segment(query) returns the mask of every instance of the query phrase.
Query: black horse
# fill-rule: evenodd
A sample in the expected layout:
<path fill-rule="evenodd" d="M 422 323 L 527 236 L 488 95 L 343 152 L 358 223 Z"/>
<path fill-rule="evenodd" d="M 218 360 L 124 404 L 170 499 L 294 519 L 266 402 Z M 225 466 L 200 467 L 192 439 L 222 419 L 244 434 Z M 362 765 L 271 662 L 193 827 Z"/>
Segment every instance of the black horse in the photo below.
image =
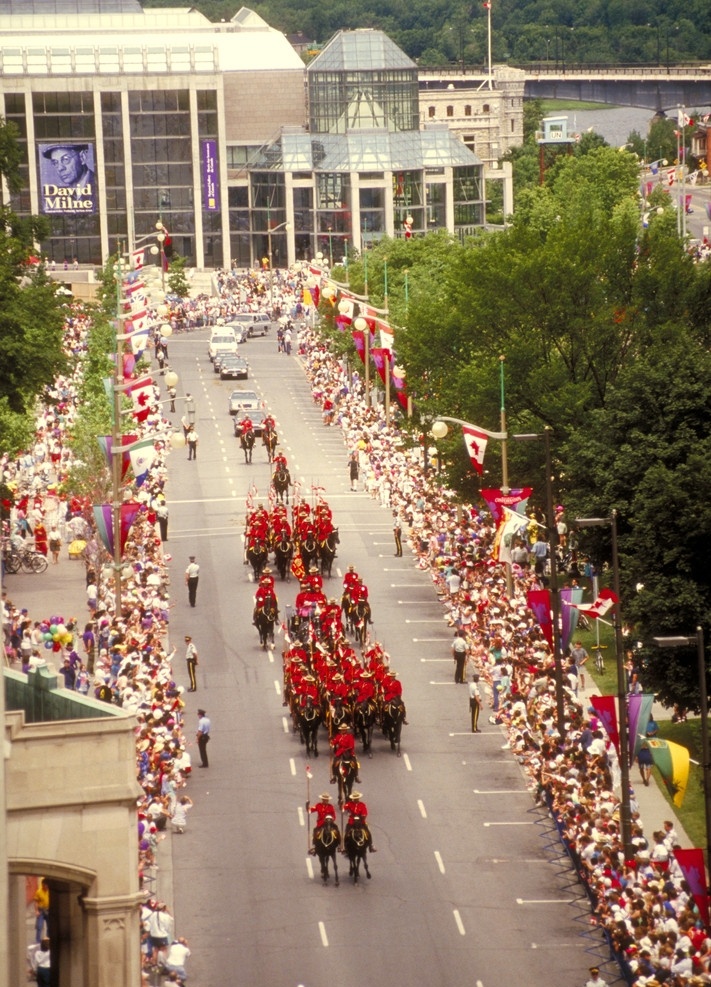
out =
<path fill-rule="evenodd" d="M 322 880 L 324 884 L 328 883 L 329 877 L 329 861 L 333 862 L 335 881 L 335 886 L 339 887 L 339 881 L 337 863 L 337 854 L 340 844 L 341 836 L 337 825 L 333 819 L 328 817 L 322 826 L 318 827 L 314 830 L 313 845 L 320 864 Z"/>
<path fill-rule="evenodd" d="M 255 581 L 258 581 L 262 572 L 268 561 L 268 549 L 266 544 L 263 540 L 254 538 L 248 545 L 246 553 L 248 563 L 252 568 Z"/>
<path fill-rule="evenodd" d="M 308 573 L 312 565 L 316 561 L 318 554 L 318 544 L 313 534 L 309 533 L 305 539 L 300 543 L 299 550 L 305 570 Z"/>
<path fill-rule="evenodd" d="M 272 485 L 278 500 L 283 503 L 289 504 L 289 488 L 291 481 L 289 470 L 282 466 L 276 470 L 272 478 Z"/>
<path fill-rule="evenodd" d="M 327 720 L 329 739 L 338 734 L 341 724 L 345 724 L 351 727 L 351 716 L 349 711 L 340 697 L 333 700 L 332 706 L 329 710 L 327 716 Z"/>
<path fill-rule="evenodd" d="M 338 529 L 334 528 L 325 539 L 318 542 L 318 557 L 320 562 L 321 572 L 322 576 L 331 577 L 333 562 L 336 556 L 336 547 L 340 542 Z"/>
<path fill-rule="evenodd" d="M 255 443 L 255 435 L 253 429 L 248 429 L 247 431 L 242 433 L 240 437 L 240 444 L 245 456 L 245 463 L 251 464 L 253 448 Z"/>
<path fill-rule="evenodd" d="M 360 738 L 363 748 L 364 753 L 367 752 L 372 758 L 371 747 L 372 735 L 375 722 L 375 716 L 376 710 L 373 701 L 369 700 L 365 700 L 356 704 L 353 715 L 354 727 L 354 733 Z"/>
<path fill-rule="evenodd" d="M 263 606 L 255 608 L 253 623 L 257 628 L 259 635 L 260 644 L 265 651 L 268 644 L 274 645 L 274 626 L 278 616 L 278 611 L 274 600 L 266 602 Z"/>
<path fill-rule="evenodd" d="M 293 545 L 290 539 L 283 533 L 280 538 L 274 545 L 275 563 L 281 579 L 281 580 L 290 581 L 291 565 L 293 557 Z"/>
<path fill-rule="evenodd" d="M 346 618 L 349 626 L 358 643 L 364 645 L 366 641 L 368 624 L 372 624 L 371 613 L 371 609 L 368 600 L 361 600 L 354 604 L 350 604 L 346 614 Z"/>
<path fill-rule="evenodd" d="M 360 817 L 355 815 L 353 825 L 347 826 L 344 839 L 344 851 L 349 860 L 349 874 L 353 877 L 353 881 L 356 885 L 359 880 L 359 870 L 362 863 L 368 879 L 372 878 L 368 867 L 367 858 L 368 850 L 372 844 L 372 840 Z"/>
<path fill-rule="evenodd" d="M 313 699 L 309 696 L 306 700 L 306 706 L 297 710 L 297 718 L 300 734 L 301 743 L 305 744 L 307 756 L 311 754 L 315 757 L 319 757 L 318 750 L 318 732 L 323 718 L 320 708 L 313 703 Z"/>
<path fill-rule="evenodd" d="M 350 798 L 358 769 L 357 762 L 355 757 L 345 756 L 335 759 L 334 769 L 338 785 L 338 804 L 341 805 Z"/>
<path fill-rule="evenodd" d="M 274 453 L 278 443 L 278 436 L 276 431 L 272 428 L 268 428 L 263 430 L 262 437 L 262 442 L 267 451 L 268 461 L 270 464 L 274 458 Z"/>
<path fill-rule="evenodd" d="M 382 714 L 382 727 L 383 733 L 388 739 L 390 743 L 391 749 L 396 751 L 399 758 L 400 756 L 400 745 L 402 728 L 405 718 L 405 708 L 401 700 L 392 700 L 384 704 Z"/>

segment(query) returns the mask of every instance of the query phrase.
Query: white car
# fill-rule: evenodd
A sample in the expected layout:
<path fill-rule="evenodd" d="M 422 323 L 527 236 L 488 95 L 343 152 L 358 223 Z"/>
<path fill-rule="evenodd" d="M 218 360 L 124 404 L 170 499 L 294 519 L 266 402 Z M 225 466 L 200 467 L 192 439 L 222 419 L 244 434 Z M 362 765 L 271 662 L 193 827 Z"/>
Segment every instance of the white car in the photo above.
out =
<path fill-rule="evenodd" d="M 235 335 L 231 332 L 225 332 L 211 336 L 208 346 L 208 355 L 211 361 L 214 361 L 215 357 L 218 353 L 230 353 L 237 354 L 238 347 Z"/>
<path fill-rule="evenodd" d="M 258 395 L 255 391 L 238 389 L 231 392 L 228 404 L 228 408 L 230 415 L 238 415 L 240 412 L 260 409 L 261 401 Z"/>

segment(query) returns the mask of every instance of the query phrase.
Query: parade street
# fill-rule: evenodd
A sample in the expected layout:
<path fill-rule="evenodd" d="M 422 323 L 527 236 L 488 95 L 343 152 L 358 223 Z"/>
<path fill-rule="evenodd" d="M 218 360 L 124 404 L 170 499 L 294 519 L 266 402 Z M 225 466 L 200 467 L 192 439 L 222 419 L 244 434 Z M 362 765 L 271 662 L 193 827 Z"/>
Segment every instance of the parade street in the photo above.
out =
<path fill-rule="evenodd" d="M 370 633 L 383 643 L 403 684 L 409 725 L 403 728 L 402 757 L 397 757 L 376 728 L 372 759 L 361 757 L 360 778 L 377 852 L 368 858 L 372 877 L 352 886 L 346 857 L 339 856 L 340 887 L 322 885 L 315 859 L 308 855 L 307 783 L 312 805 L 330 787 L 327 735 L 322 727 L 318 757 L 307 761 L 282 701 L 282 634 L 271 651 L 261 650 L 252 620 L 254 583 L 244 559 L 245 498 L 251 483 L 266 507 L 270 467 L 259 439 L 251 465 L 245 464 L 227 407 L 233 382 L 219 380 L 207 358 L 207 331 L 175 336 L 170 340 L 170 364 L 196 402 L 197 459 L 189 462 L 184 449 L 172 454 L 169 464 L 171 610 L 170 641 L 180 649 L 173 662 L 177 681 L 188 687 L 182 640 L 191 634 L 200 655 L 195 694 L 186 694 L 185 735 L 193 739 L 200 707 L 212 723 L 208 768 L 200 771 L 196 741 L 190 747 L 194 768 L 187 788 L 194 803 L 186 833 L 172 836 L 164 857 L 171 860 L 176 931 L 190 942 L 189 982 L 202 985 L 349 987 L 387 983 L 448 987 L 463 980 L 489 987 L 527 982 L 566 987 L 584 981 L 591 960 L 587 950 L 603 942 L 580 936 L 589 928 L 589 908 L 576 881 L 545 848 L 553 842 L 550 817 L 535 806 L 526 779 L 485 708 L 477 735 L 470 732 L 467 688 L 454 684 L 451 634 L 428 573 L 416 568 L 406 542 L 403 558 L 395 558 L 390 512 L 363 492 L 350 492 L 347 451 L 339 427 L 325 427 L 297 357 L 278 354 L 274 336 L 252 340 L 240 349 L 250 362 L 250 379 L 239 384 L 259 392 L 274 417 L 293 480 L 301 480 L 301 495 L 313 504 L 319 491 L 330 504 L 341 537 L 332 580 L 324 580 L 325 595 L 340 599 L 343 572 L 353 563 L 369 589 L 374 623 Z M 200 568 L 195 609 L 189 608 L 184 573 L 192 554 Z M 299 587 L 276 579 L 282 621 Z M 179 427 L 181 406 L 172 418 Z"/>

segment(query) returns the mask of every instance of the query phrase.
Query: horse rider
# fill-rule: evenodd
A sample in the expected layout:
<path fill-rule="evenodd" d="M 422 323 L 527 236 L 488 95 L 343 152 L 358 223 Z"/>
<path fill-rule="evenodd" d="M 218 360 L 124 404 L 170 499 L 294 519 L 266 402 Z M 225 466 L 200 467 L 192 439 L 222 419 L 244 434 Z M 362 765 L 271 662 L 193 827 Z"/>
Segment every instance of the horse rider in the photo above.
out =
<path fill-rule="evenodd" d="M 282 450 L 280 449 L 276 451 L 273 461 L 274 471 L 277 472 L 281 469 L 286 470 L 288 469 L 287 464 L 287 460 Z"/>
<path fill-rule="evenodd" d="M 323 593 L 323 579 L 317 567 L 315 566 L 311 566 L 308 575 L 308 582 L 311 589 L 318 593 Z"/>
<path fill-rule="evenodd" d="M 307 672 L 294 687 L 294 693 L 299 706 L 302 710 L 306 706 L 309 699 L 317 706 L 320 702 L 318 684 L 316 678 Z"/>
<path fill-rule="evenodd" d="M 245 437 L 249 432 L 253 432 L 253 424 L 248 414 L 247 413 L 240 423 L 241 433 L 242 437 Z"/>
<path fill-rule="evenodd" d="M 333 751 L 333 755 L 331 761 L 331 771 L 330 784 L 336 784 L 336 768 L 338 763 L 346 763 L 351 762 L 355 764 L 356 770 L 356 782 L 361 783 L 358 774 L 360 767 L 355 754 L 355 738 L 348 725 L 344 723 L 340 726 L 337 734 L 330 742 Z"/>
<path fill-rule="evenodd" d="M 356 682 L 356 704 L 368 703 L 375 707 L 376 703 L 376 691 L 373 673 L 368 671 L 362 671 L 359 676 Z"/>
<path fill-rule="evenodd" d="M 381 684 L 382 694 L 382 701 L 383 707 L 389 703 L 402 707 L 403 713 L 403 723 L 407 726 L 406 713 L 406 708 L 402 696 L 403 689 L 397 672 L 388 670 Z"/>
<path fill-rule="evenodd" d="M 310 855 L 315 855 L 315 845 L 323 827 L 327 819 L 331 819 L 336 823 L 336 811 L 331 801 L 331 797 L 329 793 L 321 793 L 319 802 L 312 806 L 307 801 L 306 805 L 309 812 L 317 814 L 316 823 L 313 833 L 312 841 L 314 845 L 309 851 Z"/>
<path fill-rule="evenodd" d="M 349 606 L 352 602 L 352 591 L 359 581 L 359 577 L 353 565 L 349 565 L 343 580 L 343 589 L 341 605 L 343 612 L 347 611 Z"/>
<path fill-rule="evenodd" d="M 266 568 L 262 573 L 255 596 L 254 619 L 260 610 L 264 612 L 269 608 L 272 608 L 278 617 L 278 603 L 275 591 L 274 580 L 270 569 Z"/>
<path fill-rule="evenodd" d="M 372 835 L 366 821 L 368 814 L 368 809 L 366 804 L 362 800 L 361 792 L 353 791 L 349 799 L 343 806 L 344 811 L 350 813 L 346 828 L 346 832 L 351 828 L 355 826 L 359 819 L 366 836 L 367 843 L 370 851 L 372 853 L 377 851 L 373 844 Z"/>
<path fill-rule="evenodd" d="M 275 421 L 271 414 L 267 413 L 262 423 L 263 431 L 272 431 L 275 429 L 276 425 Z"/>

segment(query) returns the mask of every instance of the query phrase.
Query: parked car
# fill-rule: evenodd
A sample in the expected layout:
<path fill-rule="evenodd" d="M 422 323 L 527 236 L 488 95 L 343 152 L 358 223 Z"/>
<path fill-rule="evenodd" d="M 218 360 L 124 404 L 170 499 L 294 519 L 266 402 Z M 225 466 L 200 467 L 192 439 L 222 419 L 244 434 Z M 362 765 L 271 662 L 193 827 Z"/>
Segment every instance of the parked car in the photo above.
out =
<path fill-rule="evenodd" d="M 266 410 L 260 409 L 255 409 L 248 412 L 240 412 L 234 417 L 233 421 L 234 433 L 236 437 L 240 436 L 242 431 L 241 424 L 247 413 L 252 423 L 255 436 L 260 437 L 263 431 L 263 422 L 267 414 Z"/>
<path fill-rule="evenodd" d="M 220 379 L 248 379 L 249 375 L 249 371 L 247 362 L 243 357 L 236 355 L 226 355 L 220 359 Z"/>
<path fill-rule="evenodd" d="M 261 401 L 257 393 L 252 390 L 237 389 L 232 391 L 228 404 L 228 408 L 230 415 L 236 415 L 243 411 L 251 411 L 260 409 Z"/>

